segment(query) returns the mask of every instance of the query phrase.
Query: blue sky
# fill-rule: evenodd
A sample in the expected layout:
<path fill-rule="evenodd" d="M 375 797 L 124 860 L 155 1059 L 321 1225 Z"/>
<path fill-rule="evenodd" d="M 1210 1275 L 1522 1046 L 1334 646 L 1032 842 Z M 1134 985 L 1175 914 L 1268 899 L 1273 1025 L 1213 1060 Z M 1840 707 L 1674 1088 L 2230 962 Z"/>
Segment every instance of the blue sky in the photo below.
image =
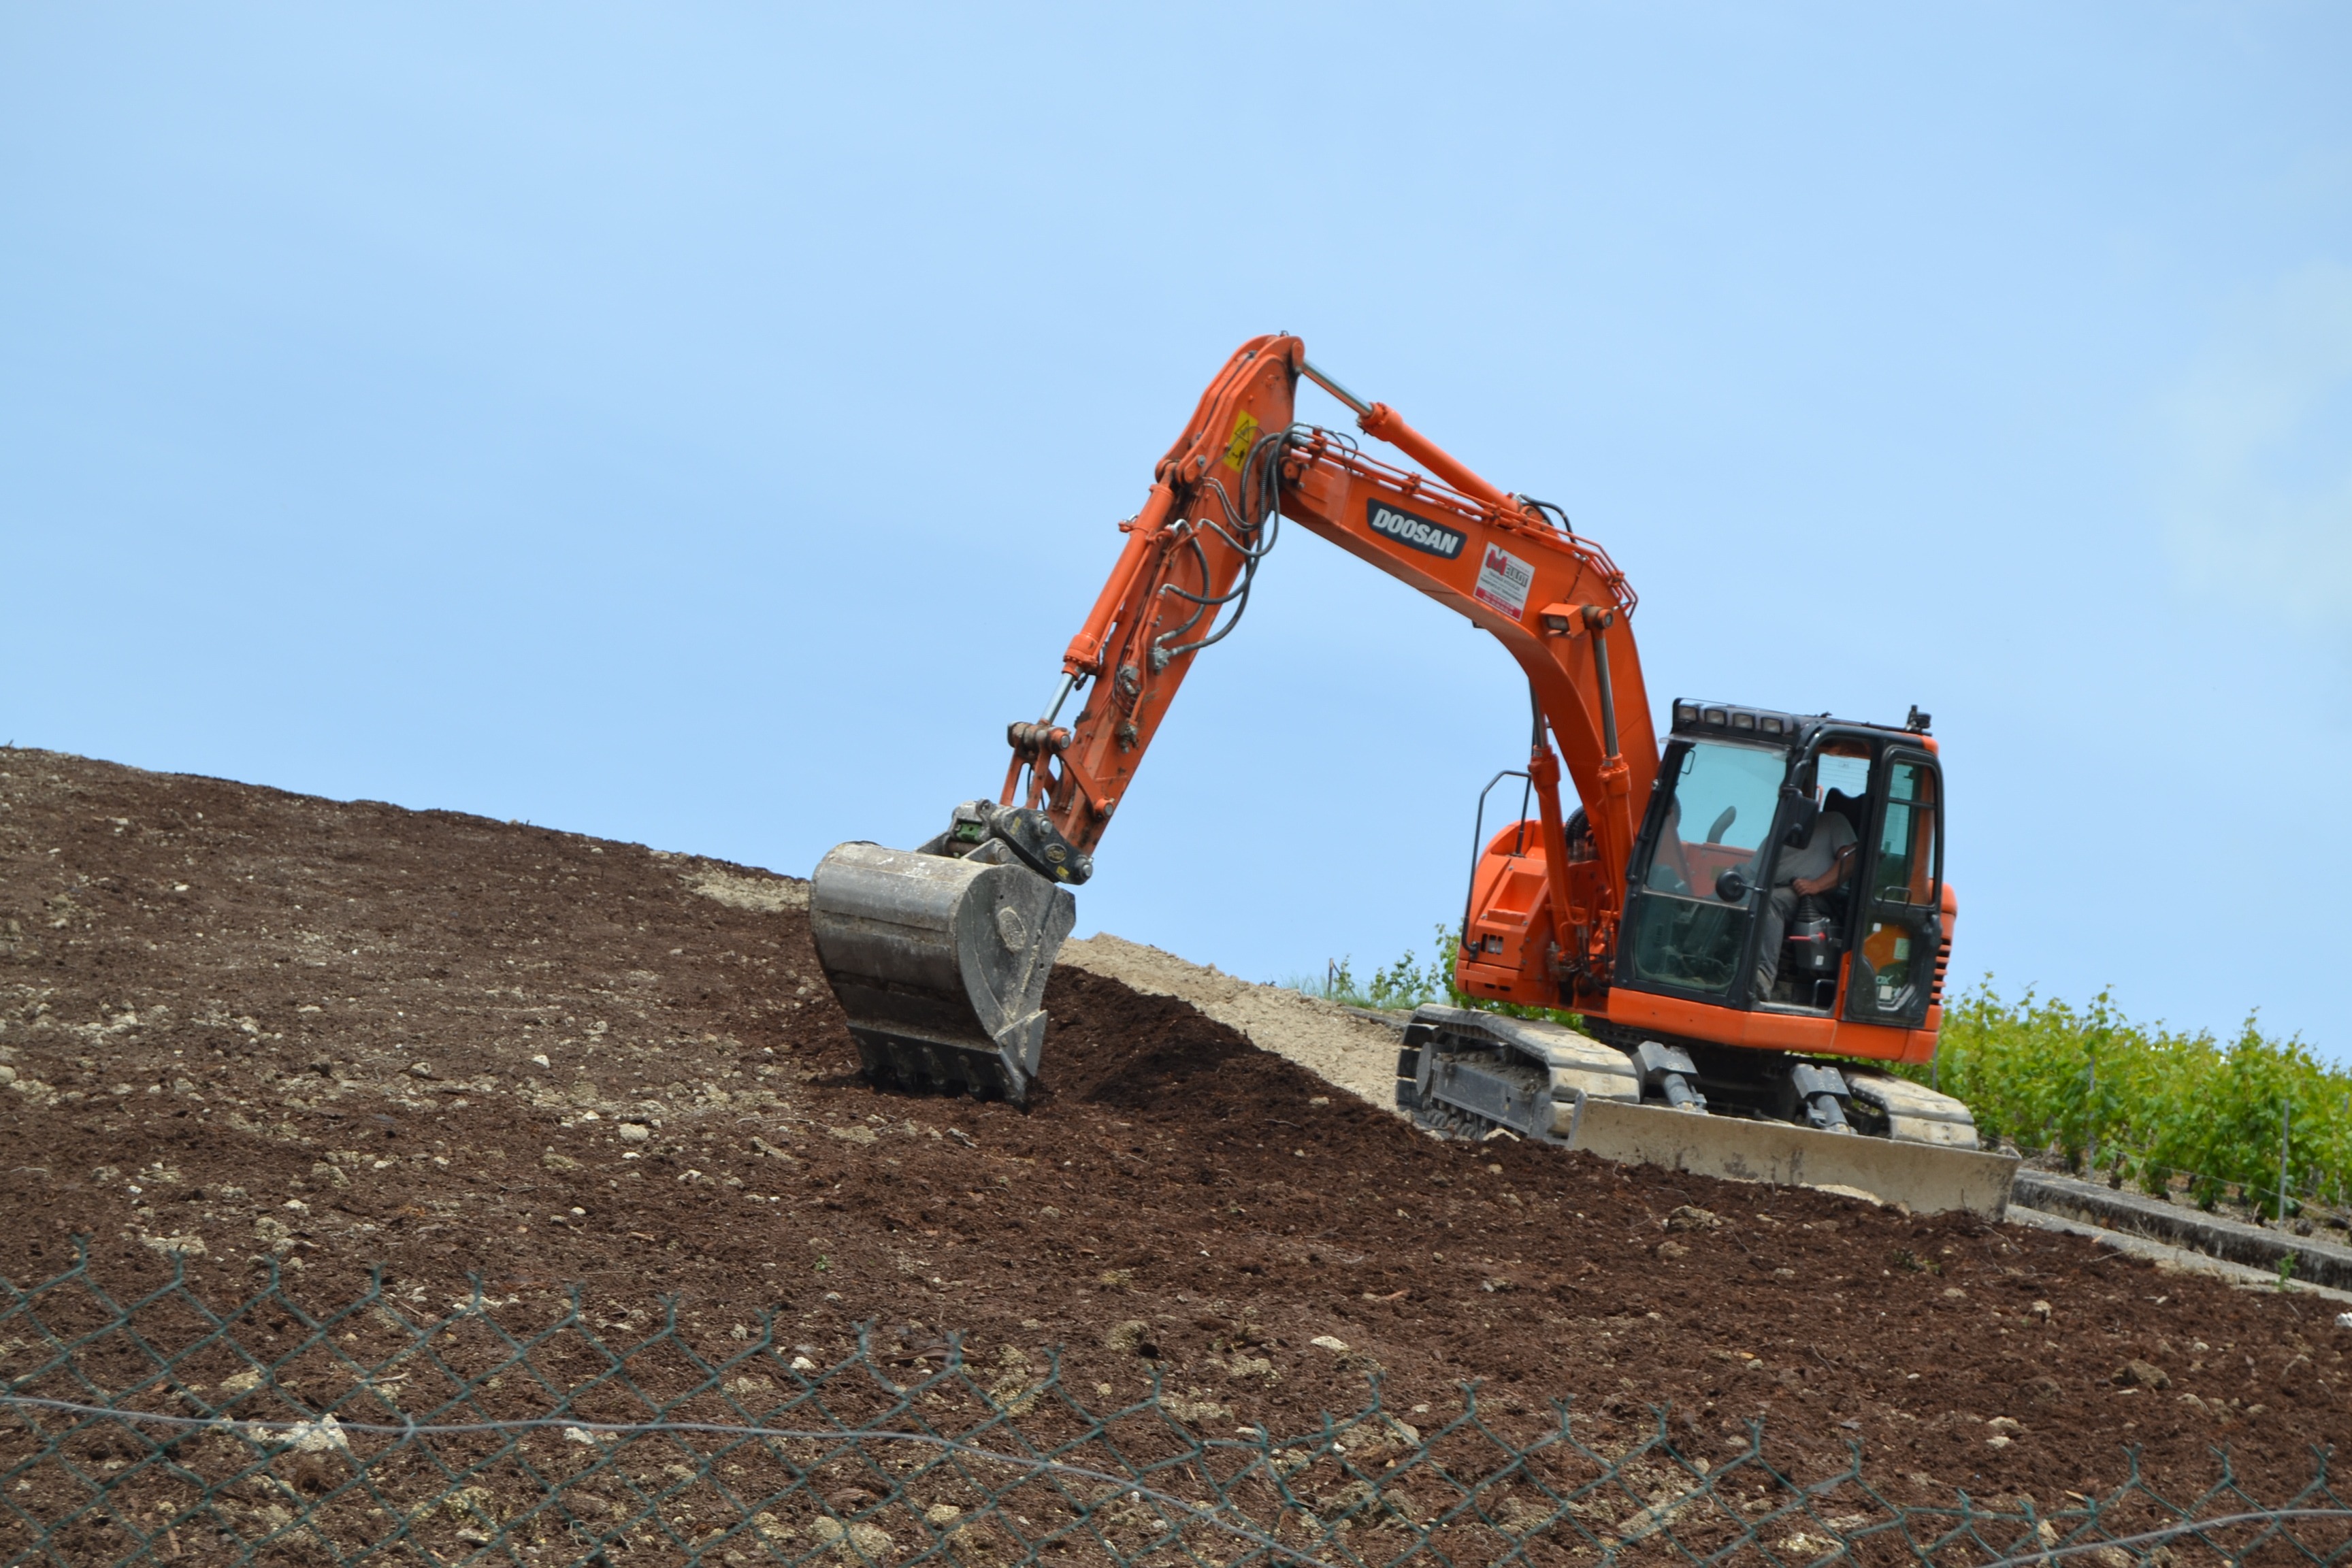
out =
<path fill-rule="evenodd" d="M 484 812 L 803 872 L 839 838 L 913 842 L 1002 777 L 1003 723 L 1035 713 L 1161 451 L 1236 342 L 1277 329 L 1505 487 L 1557 499 L 1632 574 L 1650 689 L 1885 720 L 1930 709 L 1949 766 L 1959 972 L 2221 1030 L 2252 1009 L 2344 1060 L 2352 666 L 2352 13 L 2337 5 L 1142 7 L 12 7 L 0 14 L 0 568 L 10 591 L 0 739 L 330 795 Z M 1297 530 L 1267 563 L 1247 623 L 1193 674 L 1080 900 L 1080 921 L 1264 979 L 1386 961 L 1459 910 L 1476 787 L 1524 754 L 1524 688 L 1483 635 Z"/>

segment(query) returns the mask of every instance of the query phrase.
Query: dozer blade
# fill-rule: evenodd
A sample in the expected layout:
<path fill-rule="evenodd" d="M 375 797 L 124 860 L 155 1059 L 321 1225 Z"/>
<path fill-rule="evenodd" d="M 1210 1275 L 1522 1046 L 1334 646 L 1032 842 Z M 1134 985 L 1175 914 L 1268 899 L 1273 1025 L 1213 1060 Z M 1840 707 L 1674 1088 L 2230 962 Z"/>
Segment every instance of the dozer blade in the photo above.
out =
<path fill-rule="evenodd" d="M 1655 1165 L 1728 1179 L 1857 1194 L 1922 1215 L 1959 1210 L 1999 1220 L 2005 1209 L 2018 1161 L 2015 1156 L 1874 1136 L 1831 1132 L 1780 1121 L 1681 1112 L 1664 1108 L 1593 1100 L 1581 1102 L 1564 1142 L 1613 1162 Z"/>
<path fill-rule="evenodd" d="M 1041 999 L 1055 957 L 1076 921 L 1073 895 L 1018 860 L 981 850 L 967 858 L 853 842 L 835 847 L 814 872 L 809 921 L 820 963 L 845 1012 L 869 1079 L 912 1089 L 943 1089 L 1023 1103 L 1037 1070 L 1046 1023 Z"/>
<path fill-rule="evenodd" d="M 1979 1151 L 1973 1123 L 1961 1102 L 1902 1079 L 1844 1064 L 1838 1072 L 1839 1094 L 1881 1133 L 1823 1130 L 1767 1116 L 1712 1113 L 1700 1095 L 1677 1107 L 1653 1100 L 1644 1065 L 1688 1058 L 1652 1045 L 1624 1051 L 1558 1025 L 1435 1005 L 1415 1011 L 1398 1063 L 1398 1102 L 1423 1127 L 1444 1137 L 1479 1138 L 1505 1134 L 1583 1151 L 1619 1163 L 1651 1164 L 1724 1178 L 1858 1194 L 1923 1214 L 1961 1209 L 1997 1220 L 2004 1211 L 2018 1159 Z M 1758 1067 L 1786 1072 L 1800 1063 L 1758 1058 Z"/>

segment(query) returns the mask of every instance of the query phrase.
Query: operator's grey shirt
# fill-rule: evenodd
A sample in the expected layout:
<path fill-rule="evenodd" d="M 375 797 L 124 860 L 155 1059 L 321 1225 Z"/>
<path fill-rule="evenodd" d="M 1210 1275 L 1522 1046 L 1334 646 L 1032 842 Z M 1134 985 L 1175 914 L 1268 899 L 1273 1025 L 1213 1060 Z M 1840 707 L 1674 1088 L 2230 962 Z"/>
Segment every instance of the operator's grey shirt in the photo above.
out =
<path fill-rule="evenodd" d="M 1839 850 L 1856 842 L 1854 830 L 1843 815 L 1824 809 L 1817 816 L 1802 848 L 1782 850 L 1773 874 L 1774 885 L 1787 884 L 1796 879 L 1820 877 L 1831 868 Z"/>

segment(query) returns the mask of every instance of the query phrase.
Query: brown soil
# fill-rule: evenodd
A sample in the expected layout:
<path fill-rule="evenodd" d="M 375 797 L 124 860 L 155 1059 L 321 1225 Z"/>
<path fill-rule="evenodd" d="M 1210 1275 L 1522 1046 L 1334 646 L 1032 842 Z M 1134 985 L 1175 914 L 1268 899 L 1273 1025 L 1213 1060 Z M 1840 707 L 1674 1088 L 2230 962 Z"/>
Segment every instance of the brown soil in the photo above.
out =
<path fill-rule="evenodd" d="M 796 884 L 716 863 L 448 813 L 416 813 L 13 749 L 0 755 L 0 1062 L 16 1079 L 0 1098 L 0 1275 L 27 1284 L 66 1268 L 80 1235 L 118 1298 L 165 1275 L 174 1248 L 206 1297 L 227 1301 L 280 1256 L 305 1300 L 340 1305 L 383 1263 L 394 1288 L 459 1296 L 468 1274 L 551 1310 L 567 1281 L 620 1317 L 677 1296 L 687 1330 L 717 1333 L 770 1307 L 823 1359 L 845 1352 L 859 1321 L 917 1342 L 961 1331 L 979 1354 L 1066 1343 L 1076 1376 L 1131 1399 L 1152 1374 L 1284 1433 L 1363 1404 L 1367 1372 L 1381 1368 L 1391 1409 L 1459 1407 L 1459 1383 L 1482 1379 L 1481 1408 L 1534 1415 L 1567 1397 L 1604 1438 L 1669 1407 L 1677 1442 L 1704 1455 L 1759 1417 L 1798 1469 L 1835 1468 L 1856 1439 L 1894 1496 L 2032 1494 L 2046 1505 L 2119 1481 L 2135 1446 L 2145 1475 L 2179 1498 L 2210 1483 L 2219 1444 L 2256 1495 L 2284 1497 L 2352 1426 L 2333 1305 L 2162 1273 L 2073 1238 L 1951 1216 L 1922 1221 L 1837 1197 L 1625 1169 L 1528 1146 L 1442 1146 L 1174 1001 L 1071 969 L 1054 979 L 1044 1091 L 1029 1110 L 873 1092 L 814 965 Z M 2117 1384 L 2135 1359 L 2163 1370 L 2168 1388 Z M 1984 1422 L 2003 1415 L 2023 1430 L 2001 1448 Z M 1686 1205 L 1716 1217 L 1675 1229 Z"/>

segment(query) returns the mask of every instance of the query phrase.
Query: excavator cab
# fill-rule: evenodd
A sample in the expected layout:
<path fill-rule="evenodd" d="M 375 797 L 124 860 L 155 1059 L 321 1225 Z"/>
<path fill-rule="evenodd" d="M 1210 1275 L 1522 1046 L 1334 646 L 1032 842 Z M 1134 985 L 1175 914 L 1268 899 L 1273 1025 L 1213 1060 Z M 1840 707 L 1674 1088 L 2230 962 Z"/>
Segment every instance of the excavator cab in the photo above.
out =
<path fill-rule="evenodd" d="M 1932 742 L 1921 732 L 1711 703 L 1680 701 L 1628 880 L 1627 941 L 1620 947 L 1618 985 L 1718 1006 L 1847 1020 L 1908 1030 L 1923 1027 L 1935 993 L 1942 940 L 1941 778 Z"/>
<path fill-rule="evenodd" d="M 1405 1032 L 1397 1069 L 1397 1104 L 1440 1136 L 1531 1138 L 1622 1160 L 1742 1179 L 1851 1188 L 1926 1211 L 2001 1212 L 2014 1160 L 1979 1150 L 1974 1121 L 1962 1103 L 1873 1064 L 1924 1061 L 1933 1049 L 1951 901 L 1942 880 L 1941 771 L 1922 714 L 1900 729 L 1716 703 L 1678 701 L 1627 864 L 1615 959 L 1601 974 L 1560 961 L 1594 946 L 1587 921 L 1601 884 L 1584 812 L 1559 825 L 1568 919 L 1555 922 L 1543 823 L 1514 822 L 1484 845 L 1475 869 L 1455 983 L 1467 995 L 1511 1001 L 1549 968 L 1579 1016 L 1577 1027 L 1440 1003 L 1418 1008 Z"/>

